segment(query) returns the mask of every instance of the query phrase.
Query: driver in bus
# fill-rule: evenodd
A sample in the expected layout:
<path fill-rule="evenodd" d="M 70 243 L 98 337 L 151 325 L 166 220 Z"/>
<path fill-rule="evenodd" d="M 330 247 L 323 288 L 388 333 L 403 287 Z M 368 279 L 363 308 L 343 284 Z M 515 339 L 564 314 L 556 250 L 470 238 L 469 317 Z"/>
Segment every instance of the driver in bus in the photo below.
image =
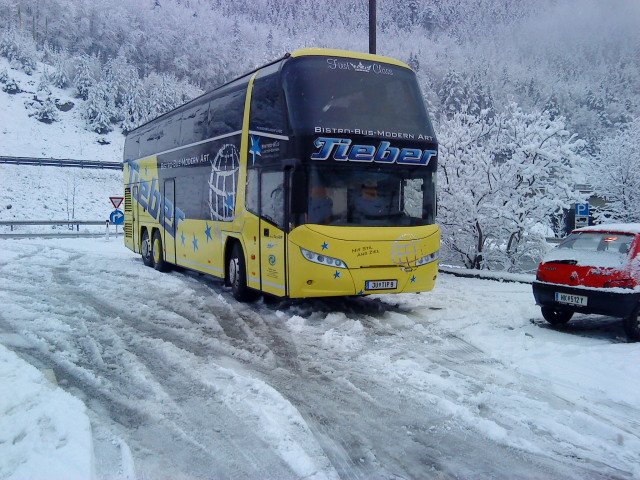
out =
<path fill-rule="evenodd" d="M 308 216 L 311 222 L 319 224 L 327 224 L 331 222 L 332 218 L 333 202 L 328 193 L 326 187 L 319 185 L 311 187 Z"/>
<path fill-rule="evenodd" d="M 388 213 L 389 207 L 389 199 L 387 195 L 383 195 L 383 192 L 379 191 L 378 182 L 372 179 L 366 179 L 360 186 L 359 193 L 355 200 L 355 215 L 361 219 L 371 219 L 383 217 Z"/>

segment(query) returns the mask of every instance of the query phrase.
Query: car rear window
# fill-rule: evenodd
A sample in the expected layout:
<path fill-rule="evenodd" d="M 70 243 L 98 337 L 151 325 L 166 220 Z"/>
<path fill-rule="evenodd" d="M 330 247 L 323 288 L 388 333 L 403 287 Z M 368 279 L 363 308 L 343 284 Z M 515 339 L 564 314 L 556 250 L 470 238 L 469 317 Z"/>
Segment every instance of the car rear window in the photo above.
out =
<path fill-rule="evenodd" d="M 629 234 L 619 234 L 595 232 L 577 232 L 570 235 L 544 258 L 544 262 L 575 260 L 578 265 L 616 268 L 622 266 L 626 263 L 634 236 Z"/>

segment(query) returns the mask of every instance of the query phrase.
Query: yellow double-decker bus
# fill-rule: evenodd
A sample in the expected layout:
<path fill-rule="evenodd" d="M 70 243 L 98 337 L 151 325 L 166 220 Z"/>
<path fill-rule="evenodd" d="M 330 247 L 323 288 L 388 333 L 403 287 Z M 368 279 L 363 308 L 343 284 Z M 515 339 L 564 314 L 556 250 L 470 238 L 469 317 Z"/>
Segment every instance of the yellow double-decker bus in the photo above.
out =
<path fill-rule="evenodd" d="M 260 292 L 279 297 L 294 298 L 427 291 L 434 288 L 441 231 L 435 223 L 437 142 L 413 71 L 403 62 L 382 56 L 327 49 L 301 49 L 226 84 L 135 129 L 127 135 L 124 151 L 125 245 L 142 256 L 144 264 L 163 271 L 173 264 L 223 278 L 238 300 L 250 300 Z"/>

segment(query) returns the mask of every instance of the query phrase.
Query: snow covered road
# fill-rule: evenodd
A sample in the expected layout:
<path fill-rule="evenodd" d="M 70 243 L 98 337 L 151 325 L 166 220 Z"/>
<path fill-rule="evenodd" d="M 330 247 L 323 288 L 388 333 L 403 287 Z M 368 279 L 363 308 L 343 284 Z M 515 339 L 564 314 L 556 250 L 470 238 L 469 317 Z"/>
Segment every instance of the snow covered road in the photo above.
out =
<path fill-rule="evenodd" d="M 563 332 L 546 328 L 527 285 L 441 276 L 433 293 L 273 304 L 238 304 L 219 281 L 184 271 L 163 274 L 144 267 L 138 257 L 113 239 L 38 239 L 0 240 L 0 342 L 37 368 L 53 370 L 59 385 L 85 403 L 91 424 L 97 478 L 345 478 L 640 478 L 640 344 L 626 344 L 620 323 L 611 318 L 578 316 Z"/>

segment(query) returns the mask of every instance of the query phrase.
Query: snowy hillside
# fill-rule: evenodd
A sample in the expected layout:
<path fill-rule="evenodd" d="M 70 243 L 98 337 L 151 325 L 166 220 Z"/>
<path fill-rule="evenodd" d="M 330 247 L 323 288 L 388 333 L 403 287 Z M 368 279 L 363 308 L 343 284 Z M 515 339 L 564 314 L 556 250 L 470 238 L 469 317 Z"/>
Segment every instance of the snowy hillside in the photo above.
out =
<path fill-rule="evenodd" d="M 41 122 L 28 115 L 34 110 L 28 105 L 34 101 L 45 65 L 39 63 L 39 69 L 31 75 L 11 68 L 7 60 L 0 57 L 0 72 L 6 70 L 8 78 L 14 79 L 21 93 L 10 94 L 0 89 L 0 156 L 44 157 L 51 158 L 65 158 L 116 162 L 121 161 L 124 142 L 124 135 L 117 131 L 102 135 L 86 130 L 86 122 L 81 116 L 83 100 L 73 97 L 70 91 L 51 87 L 51 99 L 57 99 L 59 104 L 73 102 L 73 107 L 65 112 L 58 110 L 59 120 L 49 124 Z M 106 144 L 97 143 L 100 139 L 110 143 Z"/>
<path fill-rule="evenodd" d="M 30 105 L 34 99 L 43 70 L 38 70 L 31 75 L 12 69 L 5 59 L 0 58 L 0 71 L 6 70 L 7 76 L 15 81 L 21 92 L 13 94 L 0 90 L 0 156 L 63 158 L 117 162 L 121 160 L 124 136 L 117 131 L 104 136 L 86 130 L 81 114 L 82 100 L 75 98 L 66 90 L 51 88 L 51 96 L 59 104 L 74 103 L 70 111 L 58 111 L 58 122 L 44 123 L 29 115 L 34 110 Z M 105 220 L 113 209 L 108 196 L 122 196 L 122 173 L 116 170 L 108 170 L 0 164 L 0 220 L 58 220 L 62 219 Z M 57 229 L 61 227 L 41 227 L 39 231 Z M 28 227 L 28 231 L 33 231 L 35 227 Z"/>

